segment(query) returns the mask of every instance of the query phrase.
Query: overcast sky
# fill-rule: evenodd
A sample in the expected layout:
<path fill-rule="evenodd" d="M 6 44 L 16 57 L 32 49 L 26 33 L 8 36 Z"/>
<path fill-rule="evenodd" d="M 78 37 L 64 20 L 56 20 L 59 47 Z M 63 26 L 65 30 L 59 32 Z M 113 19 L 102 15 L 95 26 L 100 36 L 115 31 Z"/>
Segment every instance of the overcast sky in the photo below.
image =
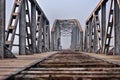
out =
<path fill-rule="evenodd" d="M 37 1 L 40 5 L 40 6 L 48 18 L 50 22 L 51 26 L 52 26 L 54 20 L 57 19 L 78 19 L 80 22 L 84 30 L 85 25 L 85 21 L 86 19 L 94 9 L 96 5 L 97 5 L 100 0 L 37 0 Z M 6 0 L 7 10 L 7 16 L 8 14 L 7 19 L 9 22 L 9 17 L 8 17 L 10 14 L 10 12 L 12 8 L 14 0 Z"/>
<path fill-rule="evenodd" d="M 88 17 L 93 10 L 100 0 L 38 0 L 38 2 L 43 10 L 47 16 L 51 23 L 52 24 L 54 23 L 52 22 L 56 19 L 78 19 L 80 22 L 83 28 L 86 26 L 84 26 L 86 18 Z"/>
<path fill-rule="evenodd" d="M 55 19 L 78 19 L 80 22 L 84 31 L 85 27 L 85 21 L 90 14 L 94 9 L 96 5 L 97 5 L 100 0 L 37 0 L 40 6 L 48 18 L 50 22 L 50 26 L 51 28 Z M 7 15 L 6 19 L 8 23 L 9 20 L 10 14 L 13 4 L 13 1 L 15 0 L 6 0 L 7 10 L 6 15 Z M 66 40 L 65 39 L 63 43 L 66 43 L 67 45 L 68 41 Z M 8 25 L 7 23 L 6 25 Z"/>

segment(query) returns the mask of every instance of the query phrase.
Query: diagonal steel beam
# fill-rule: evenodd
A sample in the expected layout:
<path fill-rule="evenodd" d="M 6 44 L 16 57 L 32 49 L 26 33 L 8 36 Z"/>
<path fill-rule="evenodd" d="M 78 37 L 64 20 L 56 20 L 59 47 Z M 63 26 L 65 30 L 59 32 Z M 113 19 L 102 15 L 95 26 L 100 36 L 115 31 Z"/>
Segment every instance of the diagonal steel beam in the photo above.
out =
<path fill-rule="evenodd" d="M 43 13 L 44 18 L 48 21 L 46 22 L 49 22 L 48 18 L 46 16 L 43 11 L 40 7 L 37 1 L 35 0 L 29 0 L 30 2 L 36 5 L 36 8 L 38 12 Z"/>
<path fill-rule="evenodd" d="M 120 9 L 120 0 L 117 0 L 119 7 Z"/>
<path fill-rule="evenodd" d="M 107 2 L 109 0 L 101 0 L 93 11 L 87 19 L 86 22 L 87 22 L 92 18 L 94 13 L 99 11 L 101 7 L 102 4 Z"/>

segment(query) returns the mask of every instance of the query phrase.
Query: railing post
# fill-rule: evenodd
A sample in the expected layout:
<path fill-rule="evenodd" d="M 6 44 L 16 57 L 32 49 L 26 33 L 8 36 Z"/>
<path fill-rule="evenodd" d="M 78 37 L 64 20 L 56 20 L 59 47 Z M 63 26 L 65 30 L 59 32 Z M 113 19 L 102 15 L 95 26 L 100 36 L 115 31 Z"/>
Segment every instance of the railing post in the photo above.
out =
<path fill-rule="evenodd" d="M 117 4 L 117 0 L 114 0 L 114 20 L 115 32 L 114 30 L 115 36 L 115 53 L 116 55 L 120 54 L 120 8 L 118 2 Z"/>
<path fill-rule="evenodd" d="M 21 55 L 25 55 L 26 53 L 26 17 L 25 19 L 26 15 L 25 5 L 26 1 L 24 0 L 23 1 L 20 14 L 19 21 L 19 36 L 20 34 L 19 39 L 19 45 L 20 43 L 19 50 L 19 54 Z"/>
<path fill-rule="evenodd" d="M 31 37 L 32 45 L 33 53 L 36 53 L 36 5 L 33 3 L 31 3 Z"/>
<path fill-rule="evenodd" d="M 5 1 L 7 0 L 0 0 L 0 58 L 4 58 L 4 52 L 5 38 Z"/>

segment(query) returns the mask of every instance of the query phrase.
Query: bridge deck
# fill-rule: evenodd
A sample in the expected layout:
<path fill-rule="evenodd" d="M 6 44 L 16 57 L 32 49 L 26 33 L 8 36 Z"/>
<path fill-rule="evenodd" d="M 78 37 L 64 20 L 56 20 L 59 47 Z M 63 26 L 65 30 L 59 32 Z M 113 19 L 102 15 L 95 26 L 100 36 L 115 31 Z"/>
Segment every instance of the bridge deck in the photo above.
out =
<path fill-rule="evenodd" d="M 84 54 L 89 55 L 93 57 L 95 57 L 101 59 L 105 61 L 107 61 L 114 64 L 119 64 L 120 66 L 120 55 L 109 55 L 101 54 L 91 53 L 87 53 L 83 52 Z"/>
<path fill-rule="evenodd" d="M 28 68 L 37 63 L 43 60 L 44 59 L 45 59 L 52 55 L 56 53 L 57 52 L 51 52 L 47 53 L 44 53 L 31 55 L 27 55 L 17 56 L 17 59 L 10 59 L 0 60 L 0 73 L 1 71 L 0 76 L 0 80 L 2 80 L 12 75 L 13 74 L 15 74 L 27 68 L 28 66 Z M 105 61 L 108 61 L 113 63 L 118 64 L 120 65 L 120 56 L 116 55 L 118 56 L 112 56 L 106 55 L 108 56 L 101 54 L 89 53 L 85 53 L 83 54 L 89 55 L 93 57 L 99 58 Z"/>
<path fill-rule="evenodd" d="M 16 73 L 20 71 L 25 69 L 25 68 L 30 66 L 36 63 L 41 61 L 41 60 L 45 59 L 50 56 L 54 54 L 54 52 L 50 52 L 48 53 L 44 53 L 31 55 L 27 55 L 17 56 L 17 59 L 6 59 L 0 60 L 0 80 L 2 80 L 6 78 L 7 77 L 11 76 L 11 75 Z"/>

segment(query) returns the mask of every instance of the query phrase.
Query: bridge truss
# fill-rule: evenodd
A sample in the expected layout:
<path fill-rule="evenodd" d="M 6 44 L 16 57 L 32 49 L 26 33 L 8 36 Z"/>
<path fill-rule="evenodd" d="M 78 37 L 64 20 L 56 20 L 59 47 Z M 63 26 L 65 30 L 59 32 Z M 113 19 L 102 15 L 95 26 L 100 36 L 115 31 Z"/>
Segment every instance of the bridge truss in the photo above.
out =
<path fill-rule="evenodd" d="M 61 36 L 68 37 L 70 36 L 71 38 L 71 42 L 70 49 L 74 50 L 78 50 L 82 51 L 83 49 L 83 33 L 82 28 L 78 20 L 74 19 L 62 20 L 57 20 L 59 19 L 55 20 L 55 21 L 52 28 L 51 33 L 51 46 L 52 50 L 61 50 L 62 49 L 61 42 Z"/>
<path fill-rule="evenodd" d="M 86 21 L 85 38 L 84 46 L 84 50 L 87 52 L 92 52 L 108 54 L 120 54 L 120 0 L 101 0 L 97 6 L 91 14 Z M 109 6 L 109 10 L 108 8 Z"/>
<path fill-rule="evenodd" d="M 36 0 L 15 0 L 14 3 L 10 18 L 9 23 L 7 27 L 7 30 L 5 30 L 5 17 L 4 12 L 5 14 L 5 0 L 1 0 L 0 3 L 0 13 L 1 11 L 0 20 L 4 22 L 0 22 L 0 34 L 1 34 L 0 38 L 1 44 L 0 48 L 1 50 L 0 57 L 2 58 L 6 57 L 7 58 L 11 57 L 15 57 L 12 51 L 13 46 L 18 46 L 19 48 L 19 54 L 22 55 L 37 53 L 48 51 L 50 50 L 50 35 L 49 21 L 44 13 L 40 7 Z M 14 44 L 15 36 L 19 36 L 19 44 Z M 16 29 L 19 28 L 19 34 L 16 33 Z"/>

